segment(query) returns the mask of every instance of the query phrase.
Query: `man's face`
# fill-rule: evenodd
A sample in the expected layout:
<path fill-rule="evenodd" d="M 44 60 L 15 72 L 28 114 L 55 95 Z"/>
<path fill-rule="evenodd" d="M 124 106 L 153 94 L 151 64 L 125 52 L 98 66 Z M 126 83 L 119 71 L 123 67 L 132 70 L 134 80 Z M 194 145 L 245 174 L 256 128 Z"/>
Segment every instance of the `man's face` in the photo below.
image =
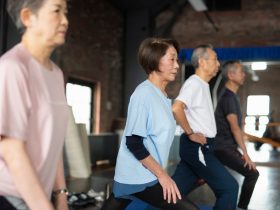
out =
<path fill-rule="evenodd" d="M 235 67 L 234 71 L 230 72 L 229 78 L 230 80 L 238 85 L 243 85 L 243 82 L 244 84 L 246 74 L 245 73 L 243 67 L 240 63 L 237 63 L 233 66 Z"/>
<path fill-rule="evenodd" d="M 219 70 L 220 64 L 220 62 L 218 60 L 217 55 L 215 51 L 209 48 L 210 49 L 207 49 L 208 54 L 208 58 L 205 59 L 206 63 L 206 67 L 205 68 L 208 74 L 211 78 L 215 77 Z"/>

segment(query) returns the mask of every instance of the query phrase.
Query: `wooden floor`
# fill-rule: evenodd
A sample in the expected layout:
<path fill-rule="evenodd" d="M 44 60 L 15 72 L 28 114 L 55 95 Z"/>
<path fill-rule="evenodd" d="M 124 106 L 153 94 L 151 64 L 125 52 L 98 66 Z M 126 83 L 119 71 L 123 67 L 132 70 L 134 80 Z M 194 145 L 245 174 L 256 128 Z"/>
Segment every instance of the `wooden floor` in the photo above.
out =
<path fill-rule="evenodd" d="M 259 170 L 260 176 L 256 185 L 255 190 L 250 202 L 249 207 L 250 210 L 280 210 L 280 149 L 275 150 L 269 145 L 264 144 L 259 151 L 255 151 L 253 143 L 248 143 L 247 146 L 251 159 L 255 161 L 257 165 L 257 169 Z M 73 179 L 68 181 L 68 187 L 70 191 L 79 192 L 86 192 L 90 189 L 94 189 L 96 191 L 105 191 L 106 185 L 107 184 L 111 185 L 114 173 L 114 167 L 105 167 L 94 168 L 92 175 L 89 179 Z M 208 206 L 212 206 L 215 201 L 215 197 L 210 188 L 206 184 L 193 191 L 189 196 L 193 202 L 198 204 Z M 96 206 L 90 206 L 83 208 L 78 208 L 85 210 L 98 210 L 102 204 L 101 202 Z M 231 171 L 231 172 L 240 184 L 244 178 L 235 172 Z M 172 163 L 169 167 L 170 174 L 172 171 L 175 166 Z M 73 210 L 76 208 L 71 208 Z"/>

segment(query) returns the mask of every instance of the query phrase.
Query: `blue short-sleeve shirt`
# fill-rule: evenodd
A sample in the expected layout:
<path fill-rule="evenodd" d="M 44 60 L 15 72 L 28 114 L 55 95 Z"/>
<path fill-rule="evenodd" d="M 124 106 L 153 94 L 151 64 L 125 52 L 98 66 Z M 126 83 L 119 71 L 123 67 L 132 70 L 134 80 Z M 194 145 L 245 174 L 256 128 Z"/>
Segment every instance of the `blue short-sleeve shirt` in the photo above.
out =
<path fill-rule="evenodd" d="M 150 154 L 162 167 L 166 167 L 171 144 L 174 138 L 176 124 L 172 113 L 171 102 L 161 91 L 148 80 L 146 80 L 139 85 L 131 96 L 129 104 L 126 124 L 123 136 L 122 137 L 117 159 L 114 181 L 119 184 L 135 186 L 144 185 L 151 183 L 155 183 L 157 177 L 142 165 L 140 161 L 136 159 L 132 153 L 128 149 L 126 145 L 126 136 L 137 135 L 142 136 L 144 144 Z M 129 194 L 133 193 L 133 190 L 128 193 Z"/>

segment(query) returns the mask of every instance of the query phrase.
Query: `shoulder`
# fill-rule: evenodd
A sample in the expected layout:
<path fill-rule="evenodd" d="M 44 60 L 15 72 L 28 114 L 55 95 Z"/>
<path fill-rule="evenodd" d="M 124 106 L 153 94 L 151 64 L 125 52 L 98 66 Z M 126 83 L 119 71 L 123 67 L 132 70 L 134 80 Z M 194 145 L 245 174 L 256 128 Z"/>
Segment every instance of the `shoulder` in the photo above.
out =
<path fill-rule="evenodd" d="M 30 59 L 30 55 L 28 55 L 26 51 L 23 47 L 22 44 L 18 44 L 16 45 L 1 56 L 0 60 L 1 64 L 3 62 L 15 61 L 15 60 L 19 62 L 25 62 L 29 60 Z"/>
<path fill-rule="evenodd" d="M 3 55 L 0 59 L 0 72 L 1 76 L 5 76 L 12 75 L 16 77 L 18 75 L 26 76 L 28 73 L 27 68 L 29 61 L 29 57 L 24 53 L 20 47 L 20 45 L 17 45 Z"/>
<path fill-rule="evenodd" d="M 187 79 L 184 83 L 181 89 L 180 88 L 180 93 L 178 94 L 194 93 L 198 93 L 202 91 L 202 84 L 198 77 L 197 79 L 195 75 L 193 75 Z"/>
<path fill-rule="evenodd" d="M 151 106 L 151 103 L 156 99 L 153 88 L 148 82 L 144 81 L 136 87 L 130 98 L 129 105 L 131 107 L 144 107 L 148 110 Z"/>
<path fill-rule="evenodd" d="M 148 98 L 152 96 L 151 95 L 153 87 L 149 83 L 148 81 L 143 81 L 145 82 L 140 83 L 136 88 L 133 93 L 131 97 L 133 98 L 137 97 L 138 99 L 140 96 L 141 100 L 143 100 L 148 97 Z"/>
<path fill-rule="evenodd" d="M 185 82 L 184 85 L 187 86 L 191 86 L 195 88 L 196 87 L 201 87 L 202 83 L 200 79 L 195 75 L 190 76 Z"/>
<path fill-rule="evenodd" d="M 225 89 L 222 95 L 222 99 L 225 100 L 235 100 L 236 97 L 234 93 L 231 91 L 227 89 Z"/>
<path fill-rule="evenodd" d="M 234 93 L 231 91 L 226 89 L 223 94 L 221 98 L 220 97 L 220 101 L 221 105 L 227 109 L 231 109 L 238 106 L 237 102 L 236 104 L 237 99 L 235 93 Z"/>
<path fill-rule="evenodd" d="M 192 87 L 195 89 L 200 89 L 204 87 L 206 85 L 198 78 L 194 78 L 192 81 Z"/>

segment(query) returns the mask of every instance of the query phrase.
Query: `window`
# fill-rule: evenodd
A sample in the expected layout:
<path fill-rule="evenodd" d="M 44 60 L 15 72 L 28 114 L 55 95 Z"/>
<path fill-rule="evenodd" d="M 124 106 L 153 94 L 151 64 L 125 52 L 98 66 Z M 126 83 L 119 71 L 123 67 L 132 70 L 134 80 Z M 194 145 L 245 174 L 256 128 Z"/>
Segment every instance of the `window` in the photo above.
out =
<path fill-rule="evenodd" d="M 77 80 L 69 80 L 69 81 L 66 86 L 66 95 L 68 103 L 72 108 L 73 113 L 75 120 L 76 123 L 82 123 L 86 124 L 87 133 L 91 133 L 93 125 L 92 127 L 93 111 L 92 113 L 93 107 L 93 90 L 94 84 L 85 83 L 85 82 Z"/>
<path fill-rule="evenodd" d="M 259 137 L 262 137 L 266 129 L 267 125 L 269 121 L 269 117 L 270 97 L 267 95 L 251 95 L 247 97 L 247 115 L 245 119 L 245 132 L 252 135 Z"/>

